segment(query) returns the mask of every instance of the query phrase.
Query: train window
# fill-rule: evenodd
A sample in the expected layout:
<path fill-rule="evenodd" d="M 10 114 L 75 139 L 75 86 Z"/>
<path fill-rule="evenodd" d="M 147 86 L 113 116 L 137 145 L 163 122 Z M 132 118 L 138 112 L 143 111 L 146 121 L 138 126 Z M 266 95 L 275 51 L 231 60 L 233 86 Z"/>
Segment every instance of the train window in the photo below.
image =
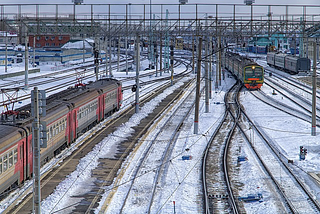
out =
<path fill-rule="evenodd" d="M 0 174 L 2 174 L 2 157 L 0 157 Z"/>
<path fill-rule="evenodd" d="M 48 131 L 47 135 L 47 139 L 50 140 L 50 136 Z"/>
<path fill-rule="evenodd" d="M 49 138 L 51 139 L 53 136 L 53 129 L 54 128 L 50 127 L 50 134 Z"/>
<path fill-rule="evenodd" d="M 62 120 L 61 124 L 61 128 L 63 132 L 64 130 L 64 120 Z"/>
<path fill-rule="evenodd" d="M 9 168 L 13 166 L 13 151 L 10 151 L 9 156 Z"/>
<path fill-rule="evenodd" d="M 253 72 L 253 71 L 251 67 L 247 67 L 249 68 L 246 68 L 246 74 L 249 75 L 251 74 L 252 76 Z"/>
<path fill-rule="evenodd" d="M 8 160 L 7 155 L 6 153 L 3 157 L 3 171 L 5 172 L 7 170 L 8 166 Z"/>
<path fill-rule="evenodd" d="M 262 76 L 263 72 L 262 68 L 258 67 L 255 69 L 255 75 L 258 76 Z"/>
<path fill-rule="evenodd" d="M 17 149 L 14 149 L 14 164 L 17 163 L 18 159 L 18 154 Z"/>

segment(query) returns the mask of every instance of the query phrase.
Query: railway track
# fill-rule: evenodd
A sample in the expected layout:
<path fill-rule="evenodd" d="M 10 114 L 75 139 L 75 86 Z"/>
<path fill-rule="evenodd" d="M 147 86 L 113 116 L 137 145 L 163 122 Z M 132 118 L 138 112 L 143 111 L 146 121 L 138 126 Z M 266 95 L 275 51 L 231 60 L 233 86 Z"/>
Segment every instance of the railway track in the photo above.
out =
<path fill-rule="evenodd" d="M 51 74 L 44 74 L 29 78 L 29 87 L 31 88 L 35 86 L 39 87 L 44 87 L 48 95 L 55 93 L 67 87 L 74 86 L 77 82 L 76 77 L 77 75 L 75 71 L 83 69 L 84 75 L 82 80 L 87 81 L 95 79 L 94 67 L 93 63 L 88 65 L 81 65 L 80 67 L 76 67 L 65 69 L 66 70 L 52 72 Z M 10 81 L 0 85 L 3 88 L 10 85 L 10 88 L 18 83 L 18 86 L 24 82 L 24 78 L 20 80 Z M 15 102 L 21 102 L 30 99 L 30 94 L 19 95 L 15 100 Z M 100 76 L 104 75 L 105 69 L 105 65 L 100 65 L 99 73 L 99 77 Z M 11 104 L 11 100 L 6 100 L 0 103 L 0 107 Z M 117 68 L 113 65 L 112 70 L 114 70 Z M 52 83 L 57 83 L 53 86 Z M 112 63 L 115 64 L 115 62 Z"/>
<path fill-rule="evenodd" d="M 310 86 L 305 85 L 301 83 L 295 81 L 293 82 L 286 79 L 280 78 L 274 79 L 266 77 L 265 85 L 269 86 L 272 89 L 278 94 L 280 94 L 292 103 L 295 105 L 293 105 L 283 102 L 283 99 L 276 99 L 271 96 L 268 96 L 265 92 L 261 91 L 255 91 L 249 92 L 253 95 L 260 100 L 269 105 L 307 122 L 311 122 L 312 118 L 311 119 L 312 111 L 312 102 L 306 96 L 311 96 Z M 316 109 L 317 113 L 316 118 L 318 128 L 320 125 L 320 119 L 319 112 L 320 114 L 320 109 L 318 106 Z M 290 87 L 284 85 L 286 84 L 290 85 Z M 320 99 L 318 95 L 316 99 Z"/>
<path fill-rule="evenodd" d="M 237 189 L 241 189 L 237 179 L 227 177 L 229 172 L 233 175 L 237 170 L 228 163 L 228 144 L 237 126 L 241 134 L 248 143 L 264 169 L 273 182 L 276 189 L 275 193 L 273 197 L 277 198 L 277 193 L 284 202 L 285 212 L 294 213 L 319 213 L 319 204 L 311 192 L 288 165 L 288 161 L 278 148 L 276 148 L 274 143 L 269 140 L 270 138 L 266 137 L 264 132 L 259 129 L 250 119 L 243 109 L 239 107 L 238 99 L 231 102 L 232 104 L 226 107 L 226 112 L 218 128 L 212 137 L 204 154 L 203 161 L 203 178 L 204 206 L 205 213 L 227 212 L 238 213 L 244 212 L 242 203 L 233 196 L 238 194 Z M 255 130 L 256 134 L 262 140 L 257 140 L 253 143 L 245 130 L 251 128 Z M 226 183 L 230 182 L 231 179 L 233 182 L 229 188 Z M 229 130 L 221 134 L 221 126 L 223 130 Z M 223 167 L 223 169 L 213 166 L 220 166 L 220 163 Z M 225 142 L 219 144 L 218 140 Z M 229 113 L 235 115 L 230 117 Z M 231 103 L 226 100 L 225 103 Z M 223 161 L 223 164 L 217 161 Z M 281 173 L 279 178 L 279 170 Z M 218 172 L 223 170 L 223 173 Z M 213 185 L 218 183 L 220 185 Z M 279 204 L 277 206 L 282 207 Z"/>
<path fill-rule="evenodd" d="M 271 179 L 277 191 L 276 191 L 281 197 L 284 202 L 286 208 L 285 213 L 320 213 L 320 205 L 310 190 L 292 168 L 288 163 L 290 162 L 272 140 L 266 135 L 264 131 L 251 120 L 243 108 L 241 108 L 242 122 L 238 124 L 239 129 L 244 137 L 246 141 L 255 155 L 250 158 L 256 157 L 266 173 Z M 250 129 L 254 131 L 253 135 L 257 136 L 254 141 L 247 135 L 249 134 L 245 131 Z"/>
<path fill-rule="evenodd" d="M 53 191 L 56 185 L 65 177 L 69 174 L 74 171 L 79 159 L 83 157 L 93 149 L 95 144 L 102 141 L 106 135 L 114 131 L 115 127 L 120 126 L 127 120 L 129 116 L 133 114 L 134 105 L 131 105 L 113 119 L 104 124 L 100 124 L 101 129 L 97 132 L 89 135 L 92 137 L 85 137 L 86 142 L 81 144 L 78 150 L 74 151 L 71 156 L 66 158 L 63 162 L 63 167 L 55 167 L 59 165 L 59 161 L 52 167 L 52 171 L 49 171 L 43 174 L 42 196 L 43 199 L 50 195 Z M 130 153 L 134 146 L 135 142 L 128 143 L 127 142 L 118 144 L 119 152 L 116 156 L 117 158 L 99 160 L 102 164 L 102 169 L 94 171 L 95 177 L 99 180 L 103 180 L 102 182 L 107 185 L 111 184 L 126 156 Z M 85 197 L 86 205 L 89 201 L 90 206 L 84 206 L 80 201 L 76 208 L 80 213 L 91 212 L 91 210 L 99 200 L 101 196 L 98 192 L 104 191 L 100 183 L 95 183 L 96 187 L 92 191 L 97 191 L 97 196 L 93 197 L 89 192 Z M 14 207 L 10 206 L 6 211 L 6 213 L 30 213 L 32 206 L 32 194 L 26 197 L 25 201 Z M 166 85 L 153 90 L 153 92 L 148 97 L 141 100 L 142 104 L 146 102 L 162 92 L 170 83 L 167 82 Z M 164 102 L 169 102 L 173 98 L 169 95 Z M 153 113 L 148 120 L 153 119 Z M 177 78 L 175 82 L 180 80 L 182 78 Z M 178 91 L 174 93 L 178 93 Z"/>
<path fill-rule="evenodd" d="M 140 145 L 143 149 L 145 151 L 140 159 L 129 162 L 138 163 L 130 173 L 133 174 L 129 185 L 126 180 L 125 182 L 129 191 L 123 196 L 124 201 L 121 207 L 117 211 L 113 210 L 109 210 L 108 213 L 127 213 L 135 207 L 143 207 L 147 213 L 161 212 L 161 198 L 167 198 L 161 190 L 164 182 L 166 173 L 172 157 L 172 152 L 178 138 L 185 119 L 188 117 L 194 105 L 194 93 L 192 93 L 194 86 L 194 79 L 184 86 L 184 87 L 176 97 L 178 98 L 173 100 L 176 104 L 168 103 L 166 108 L 164 108 L 162 112 L 159 112 L 159 118 L 156 123 L 152 125 L 140 141 Z M 148 200 L 143 200 L 142 203 L 134 204 L 133 201 L 139 200 L 139 198 L 148 198 Z M 151 191 L 144 192 L 140 187 L 142 185 Z M 157 127 L 158 129 L 156 133 L 153 132 Z M 119 195 L 116 200 L 119 204 Z M 150 170 L 150 165 L 153 166 Z"/>
<path fill-rule="evenodd" d="M 45 88 L 47 95 L 55 93 L 60 90 L 62 90 L 67 87 L 74 87 L 76 80 L 75 78 L 77 74 L 73 71 L 80 68 L 71 68 L 63 71 L 58 71 L 49 75 L 52 77 L 54 76 L 56 78 L 48 78 L 47 74 L 35 77 L 36 80 L 40 78 L 40 81 L 35 83 L 30 83 L 28 87 L 39 86 L 47 84 L 51 85 Z M 85 67 L 81 65 L 81 69 L 86 69 L 86 74 L 83 78 L 82 81 L 90 81 L 95 80 L 96 76 L 94 72 L 94 66 L 90 65 Z M 170 79 L 170 77 L 164 76 L 165 77 L 160 77 L 156 80 L 142 82 L 142 80 L 140 84 L 141 86 L 145 85 L 150 84 L 151 81 L 156 82 Z M 21 95 L 15 99 L 15 102 L 21 102 L 26 100 L 30 100 L 30 94 Z M 157 71 L 150 71 L 139 75 L 140 78 L 147 77 L 154 75 Z M 124 83 L 132 81 L 136 77 L 125 77 L 120 80 Z M 11 104 L 11 99 L 0 103 L 0 107 L 7 106 Z M 105 71 L 105 65 L 99 65 L 103 69 L 99 69 L 99 76 L 103 76 Z M 173 67 L 177 67 L 183 63 L 185 63 L 181 59 L 177 59 Z M 134 83 L 131 84 L 122 88 L 126 89 L 130 89 Z M 125 61 L 121 59 L 121 66 L 125 65 Z M 113 71 L 117 70 L 117 66 L 113 66 L 112 69 Z M 188 72 L 183 72 L 183 74 L 178 74 L 175 76 L 181 76 Z M 56 83 L 56 84 L 52 86 L 52 83 Z M 41 80 L 44 78 L 46 80 Z M 115 64 L 116 62 L 112 63 Z"/>
<path fill-rule="evenodd" d="M 245 211 L 238 206 L 235 197 L 237 193 L 230 181 L 229 173 L 231 165 L 228 162 L 228 157 L 229 145 L 239 119 L 239 106 L 235 106 L 235 100 L 241 88 L 239 84 L 235 84 L 226 94 L 224 100 L 226 109 L 223 117 L 218 127 L 210 139 L 203 156 L 202 169 L 202 180 L 204 196 L 204 207 L 205 213 L 241 213 Z"/>

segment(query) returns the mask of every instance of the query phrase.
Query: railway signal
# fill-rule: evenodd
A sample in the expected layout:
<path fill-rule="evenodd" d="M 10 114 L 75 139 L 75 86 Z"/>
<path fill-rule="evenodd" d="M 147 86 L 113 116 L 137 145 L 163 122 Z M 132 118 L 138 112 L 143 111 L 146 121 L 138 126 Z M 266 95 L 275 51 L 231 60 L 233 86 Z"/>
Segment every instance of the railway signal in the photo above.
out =
<path fill-rule="evenodd" d="M 133 91 L 131 92 L 136 92 L 137 86 L 135 85 L 133 85 L 131 90 Z"/>
<path fill-rule="evenodd" d="M 302 146 L 300 146 L 300 150 L 299 159 L 301 160 L 305 160 L 305 156 L 307 155 L 307 149 Z"/>
<path fill-rule="evenodd" d="M 32 133 L 33 147 L 34 165 L 33 169 L 34 179 L 34 210 L 36 214 L 41 214 L 41 200 L 40 173 L 40 148 L 45 148 L 47 145 L 47 140 L 46 123 L 40 123 L 40 116 L 46 116 L 46 95 L 44 90 L 39 90 L 36 86 L 31 92 L 31 113 L 34 118 L 32 125 Z M 43 144 L 41 146 L 41 139 Z"/>

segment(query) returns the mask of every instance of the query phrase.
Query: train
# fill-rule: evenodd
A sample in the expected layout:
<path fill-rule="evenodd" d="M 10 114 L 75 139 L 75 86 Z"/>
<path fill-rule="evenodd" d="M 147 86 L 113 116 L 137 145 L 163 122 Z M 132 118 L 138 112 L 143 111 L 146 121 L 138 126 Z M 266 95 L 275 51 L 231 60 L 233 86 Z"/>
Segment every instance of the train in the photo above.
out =
<path fill-rule="evenodd" d="M 292 74 L 297 74 L 300 72 L 309 72 L 311 67 L 311 62 L 309 58 L 301 57 L 296 56 L 288 54 L 272 52 L 267 53 L 267 64 L 270 66 L 286 72 Z"/>
<path fill-rule="evenodd" d="M 115 79 L 108 78 L 106 79 L 101 79 L 95 82 L 90 82 L 86 85 L 79 87 L 72 87 L 52 95 L 46 98 L 46 116 L 39 118 L 47 137 L 47 148 L 41 148 L 41 156 L 40 161 L 42 166 L 71 144 L 83 133 L 110 115 L 119 110 L 122 104 L 123 96 L 122 86 L 121 82 Z M 32 178 L 33 167 L 32 124 L 33 119 L 30 114 L 31 104 L 27 105 L 15 110 L 16 114 L 1 116 L 0 133 L 0 199 L 6 195 L 13 189 L 24 183 L 28 179 Z"/>
<path fill-rule="evenodd" d="M 230 71 L 238 80 L 242 82 L 247 89 L 251 90 L 255 90 L 260 89 L 263 84 L 264 80 L 264 68 L 255 62 L 251 59 L 246 57 L 247 56 L 242 56 L 236 53 L 231 52 L 227 52 L 223 58 L 222 61 L 222 66 L 226 69 Z"/>

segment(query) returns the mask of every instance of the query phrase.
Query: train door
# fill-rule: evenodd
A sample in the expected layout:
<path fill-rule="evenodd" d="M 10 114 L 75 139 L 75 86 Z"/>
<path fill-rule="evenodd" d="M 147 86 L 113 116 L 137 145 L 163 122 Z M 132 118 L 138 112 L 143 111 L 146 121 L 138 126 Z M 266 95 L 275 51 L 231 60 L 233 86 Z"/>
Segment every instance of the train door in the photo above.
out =
<path fill-rule="evenodd" d="M 119 110 L 122 104 L 122 102 L 123 96 L 121 87 L 118 87 L 118 96 L 117 100 L 118 106 L 118 108 Z"/>
<path fill-rule="evenodd" d="M 24 156 L 26 168 L 26 177 L 29 178 L 32 176 L 33 170 L 33 154 L 32 139 L 32 135 L 27 135 L 26 139 L 25 146 L 23 146 L 23 151 L 25 156 Z"/>
<path fill-rule="evenodd" d="M 27 157 L 26 159 L 27 155 L 25 154 L 25 150 L 26 151 L 24 147 L 27 146 L 27 142 L 23 141 L 21 145 L 19 145 L 19 158 L 20 156 L 19 160 L 22 164 L 23 174 L 23 180 L 26 180 L 28 172 L 27 165 Z"/>
<path fill-rule="evenodd" d="M 77 133 L 77 111 L 75 110 L 72 111 L 73 116 L 72 120 L 73 130 L 73 134 L 72 138 L 73 136 L 73 140 L 72 142 L 76 139 Z"/>
<path fill-rule="evenodd" d="M 105 104 L 104 100 L 105 102 L 105 96 L 107 95 L 103 94 L 99 97 L 100 105 L 99 104 L 100 109 L 100 121 L 104 119 L 105 111 Z"/>
<path fill-rule="evenodd" d="M 73 110 L 69 113 L 68 123 L 69 129 L 69 144 L 73 142 L 75 138 L 76 132 L 76 112 L 77 111 Z"/>

